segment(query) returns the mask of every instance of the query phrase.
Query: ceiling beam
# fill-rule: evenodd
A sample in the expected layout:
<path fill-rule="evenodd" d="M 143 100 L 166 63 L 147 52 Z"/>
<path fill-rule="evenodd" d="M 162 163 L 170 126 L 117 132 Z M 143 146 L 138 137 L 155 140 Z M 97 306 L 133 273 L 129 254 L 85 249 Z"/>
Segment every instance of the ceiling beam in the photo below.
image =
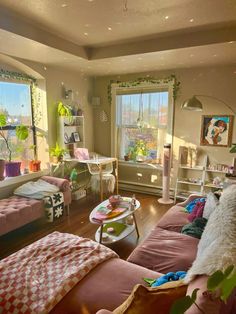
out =
<path fill-rule="evenodd" d="M 86 48 L 73 43 L 55 35 L 33 25 L 21 17 L 17 16 L 4 7 L 0 6 L 0 28 L 2 29 L 21 36 L 35 41 L 50 47 L 66 52 L 81 58 L 88 59 L 87 54 L 87 50 Z"/>
<path fill-rule="evenodd" d="M 170 50 L 174 49 L 201 46 L 205 45 L 223 43 L 232 41 L 236 41 L 236 24 L 230 24 L 227 26 L 217 26 L 210 28 L 206 29 L 190 30 L 182 30 L 174 33 L 174 32 L 164 34 L 161 36 L 146 40 L 143 38 L 140 40 L 123 44 L 117 44 L 100 47 L 91 48 L 88 51 L 88 56 L 89 60 L 108 58 L 132 55 L 154 52 Z"/>

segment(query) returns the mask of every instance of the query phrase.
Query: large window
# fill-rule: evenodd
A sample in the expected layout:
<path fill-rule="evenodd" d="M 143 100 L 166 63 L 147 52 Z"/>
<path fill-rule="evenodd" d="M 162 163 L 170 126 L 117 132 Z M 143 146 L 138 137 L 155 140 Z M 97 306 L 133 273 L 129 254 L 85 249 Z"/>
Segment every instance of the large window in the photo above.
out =
<path fill-rule="evenodd" d="M 130 92 L 122 93 L 122 90 L 116 96 L 116 124 L 118 132 L 117 151 L 119 159 L 123 159 L 125 155 L 129 155 L 132 160 L 135 160 L 143 155 L 145 159 L 159 161 L 162 153 L 163 145 L 166 142 L 168 129 L 168 125 L 169 117 L 168 119 L 169 109 L 168 105 L 169 99 L 169 93 L 167 89 L 163 89 L 158 91 L 150 91 L 128 93 Z"/>
<path fill-rule="evenodd" d="M 31 88 L 29 84 L 23 83 L 0 82 L 0 113 L 6 114 L 7 120 L 7 125 L 4 129 L 4 135 L 8 138 L 12 153 L 12 159 L 24 160 L 32 158 L 34 151 L 33 149 L 29 149 L 34 145 L 33 121 L 31 101 Z M 30 135 L 25 142 L 19 142 L 16 137 L 15 130 L 17 125 L 23 125 L 21 124 L 28 126 L 30 131 Z M 1 158 L 8 160 L 9 154 L 4 140 L 0 137 L 0 146 Z"/>

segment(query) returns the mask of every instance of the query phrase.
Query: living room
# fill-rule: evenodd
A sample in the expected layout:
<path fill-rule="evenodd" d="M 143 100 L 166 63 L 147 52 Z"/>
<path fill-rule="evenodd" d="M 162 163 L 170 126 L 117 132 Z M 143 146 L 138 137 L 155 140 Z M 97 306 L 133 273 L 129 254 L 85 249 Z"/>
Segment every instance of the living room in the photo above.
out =
<path fill-rule="evenodd" d="M 233 182 L 236 169 L 235 154 L 236 133 L 235 122 L 236 38 L 235 1 L 178 1 L 92 0 L 48 1 L 44 0 L 28 1 L 0 0 L 0 128 L 1 148 L 0 159 L 0 201 L 2 220 L 0 233 L 1 259 L 6 258 L 35 242 L 56 231 L 63 232 L 101 242 L 116 252 L 123 262 L 128 258 L 133 263 L 145 267 L 150 273 L 128 265 L 124 273 L 137 273 L 145 277 L 170 271 L 172 266 L 164 258 L 157 268 L 144 262 L 144 256 L 136 258 L 136 250 L 153 237 L 162 243 L 167 252 L 171 235 L 160 231 L 174 201 L 182 202 L 193 192 L 205 197 L 210 192 L 223 191 L 225 186 Z M 91 217 L 91 212 L 114 193 L 135 201 L 135 215 L 130 214 L 124 219 L 131 220 L 132 229 L 127 223 L 120 241 L 114 241 L 112 231 L 105 233 Z M 42 215 L 42 202 L 33 198 L 22 203 L 19 190 L 23 185 L 42 178 L 48 189 L 53 185 L 63 194 L 65 206 L 63 216 L 48 223 Z M 198 243 L 195 238 L 191 238 L 186 246 L 193 254 L 187 258 L 179 244 L 173 244 L 179 251 L 175 271 L 190 268 Z M 106 302 L 84 309 L 89 313 L 95 313 L 102 308 L 112 310 L 119 306 L 131 292 L 134 285 L 143 282 L 134 277 L 130 282 L 124 297 L 119 296 L 106 307 Z M 6 165 L 10 161 L 19 163 L 18 175 L 7 175 Z M 20 207 L 26 218 L 11 216 L 7 222 L 5 213 Z M 55 313 L 72 313 L 71 307 L 67 312 L 63 306 L 54 308 Z M 117 265 L 117 280 L 127 265 Z M 17 93 L 16 84 L 25 88 L 24 95 Z M 102 163 L 112 167 L 104 176 Z M 162 248 L 157 246 L 155 259 L 162 255 Z M 154 227 L 158 232 L 157 238 L 150 232 Z M 181 223 L 187 223 L 186 216 L 181 214 Z M 179 232 L 181 227 L 178 223 L 172 229 Z M 82 284 L 78 291 L 85 298 Z M 92 281 L 84 282 L 85 291 Z M 221 313 L 234 313 L 236 306 L 230 310 Z M 100 296 L 93 296 L 99 299 L 105 291 L 102 286 Z M 12 155 L 9 159 L 8 139 Z M 117 282 L 117 290 L 125 288 Z M 164 197 L 164 205 L 157 201 Z M 185 256 L 187 264 L 180 264 Z M 56 155 L 58 148 L 61 152 L 58 159 Z M 185 242 L 180 235 L 178 243 Z M 91 168 L 89 164 L 95 164 L 97 169 Z M 166 149 L 165 144 L 170 144 L 170 150 Z M 28 193 L 28 184 L 23 192 Z M 77 313 L 84 312 L 77 307 Z M 168 171 L 164 171 L 166 162 Z M 101 279 L 99 272 L 97 280 Z"/>

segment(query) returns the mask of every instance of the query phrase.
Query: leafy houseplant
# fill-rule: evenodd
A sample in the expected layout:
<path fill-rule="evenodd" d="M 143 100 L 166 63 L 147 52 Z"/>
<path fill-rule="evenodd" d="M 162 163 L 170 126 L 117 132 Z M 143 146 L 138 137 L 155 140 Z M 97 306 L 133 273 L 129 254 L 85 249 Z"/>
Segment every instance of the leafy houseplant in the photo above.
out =
<path fill-rule="evenodd" d="M 9 137 L 4 134 L 4 129 L 7 125 L 7 119 L 5 114 L 0 114 L 0 136 L 4 141 L 5 142 L 8 153 L 8 162 L 5 162 L 6 177 L 7 176 L 16 176 L 20 175 L 20 168 L 21 162 L 13 162 L 12 159 L 12 149 L 10 145 L 9 138 Z M 18 125 L 16 128 L 16 136 L 19 140 L 23 141 L 27 139 L 29 135 L 29 130 L 27 126 L 23 125 Z M 0 172 L 0 177 L 2 178 L 3 176 Z M 2 171 L 2 166 L 0 170 Z"/>
<path fill-rule="evenodd" d="M 56 146 L 49 149 L 50 156 L 53 157 L 53 162 L 57 163 L 61 161 L 63 157 L 67 152 L 67 150 L 63 148 L 61 148 L 58 144 L 57 142 L 56 145 Z"/>
<path fill-rule="evenodd" d="M 226 302 L 229 297 L 236 286 L 236 271 L 234 265 L 230 265 L 223 273 L 220 269 L 214 273 L 208 278 L 207 285 L 208 290 L 204 292 L 204 296 L 214 299 L 220 298 L 222 301 Z M 170 314 L 183 314 L 194 304 L 202 314 L 208 314 L 204 310 L 200 308 L 196 301 L 197 299 L 197 294 L 199 289 L 195 289 L 190 296 L 188 295 L 176 301 L 172 306 Z"/>
<path fill-rule="evenodd" d="M 137 140 L 134 147 L 130 149 L 131 155 L 133 160 L 140 161 L 144 161 L 148 155 L 148 150 L 146 144 L 144 140 Z"/>
<path fill-rule="evenodd" d="M 57 107 L 58 112 L 58 115 L 61 116 L 66 116 L 71 117 L 72 115 L 72 111 L 71 109 L 68 105 L 64 104 L 60 101 L 58 104 L 58 109 Z"/>

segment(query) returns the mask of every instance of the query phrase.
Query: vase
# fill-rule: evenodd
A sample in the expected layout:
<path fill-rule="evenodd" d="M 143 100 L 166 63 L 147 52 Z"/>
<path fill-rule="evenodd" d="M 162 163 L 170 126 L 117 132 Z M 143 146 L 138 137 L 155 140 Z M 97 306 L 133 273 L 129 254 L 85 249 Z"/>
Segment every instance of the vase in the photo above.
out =
<path fill-rule="evenodd" d="M 5 165 L 5 173 L 6 177 L 13 177 L 21 175 L 20 169 L 21 165 L 21 162 L 14 162 L 10 161 L 12 162 L 6 162 Z"/>
<path fill-rule="evenodd" d="M 0 159 L 0 181 L 4 180 L 4 176 L 5 164 L 5 160 Z"/>

